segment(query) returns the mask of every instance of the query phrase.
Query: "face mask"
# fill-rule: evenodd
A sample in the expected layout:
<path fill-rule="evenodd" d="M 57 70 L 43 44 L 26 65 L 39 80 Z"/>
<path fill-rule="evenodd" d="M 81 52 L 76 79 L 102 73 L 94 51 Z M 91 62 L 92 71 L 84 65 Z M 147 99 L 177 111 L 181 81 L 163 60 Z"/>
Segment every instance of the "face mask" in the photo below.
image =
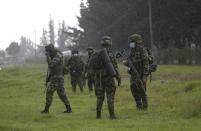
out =
<path fill-rule="evenodd" d="M 131 47 L 129 48 L 135 48 L 135 45 L 137 45 L 133 42 L 131 42 L 129 46 Z"/>
<path fill-rule="evenodd" d="M 74 56 L 78 56 L 78 54 L 73 54 Z"/>

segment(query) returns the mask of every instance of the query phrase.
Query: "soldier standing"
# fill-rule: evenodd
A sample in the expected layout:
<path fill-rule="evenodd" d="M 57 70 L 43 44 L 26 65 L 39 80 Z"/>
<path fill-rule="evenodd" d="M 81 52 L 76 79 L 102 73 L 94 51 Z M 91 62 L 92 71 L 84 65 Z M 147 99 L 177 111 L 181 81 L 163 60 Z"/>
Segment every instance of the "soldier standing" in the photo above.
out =
<path fill-rule="evenodd" d="M 94 91 L 93 90 L 93 86 L 95 86 L 95 80 L 94 79 L 95 75 L 92 69 L 90 68 L 89 63 L 89 62 L 91 58 L 94 54 L 95 52 L 93 48 L 92 47 L 88 47 L 90 48 L 87 48 L 88 55 L 88 59 L 87 60 L 85 72 L 87 80 L 88 87 L 90 92 Z"/>
<path fill-rule="evenodd" d="M 55 49 L 53 44 L 50 44 L 45 47 L 45 48 L 47 60 L 48 66 L 48 71 L 46 83 L 47 88 L 46 91 L 46 102 L 45 107 L 43 111 L 40 112 L 43 113 L 48 113 L 52 102 L 54 92 L 57 91 L 57 93 L 62 102 L 64 103 L 66 107 L 66 111 L 63 112 L 66 113 L 70 113 L 72 112 L 70 104 L 68 99 L 65 93 L 64 85 L 64 81 L 63 66 L 64 68 L 63 61 L 63 56 L 61 52 L 56 49 Z M 48 83 L 49 81 L 49 85 Z"/>
<path fill-rule="evenodd" d="M 99 119 L 101 118 L 101 112 L 103 103 L 105 96 L 105 92 L 107 97 L 107 101 L 110 117 L 112 119 L 116 119 L 116 116 L 114 110 L 114 99 L 116 88 L 114 77 L 113 77 L 109 75 L 107 69 L 106 71 L 106 67 L 103 67 L 99 70 L 95 70 L 95 92 L 97 97 L 96 114 L 96 118 Z M 112 41 L 110 37 L 108 36 L 104 36 L 101 41 L 100 43 L 102 46 L 102 47 L 106 49 L 108 55 L 110 60 L 112 63 L 113 68 L 115 69 L 117 74 L 118 74 L 118 68 L 116 59 L 114 54 L 111 49 L 112 43 Z M 119 78 L 118 75 L 117 77 Z"/>
<path fill-rule="evenodd" d="M 84 67 L 85 65 L 83 60 L 82 60 L 81 56 L 77 55 L 79 54 L 78 50 L 73 50 L 72 52 L 72 56 L 70 58 L 67 62 L 65 66 L 66 66 L 70 73 L 71 80 L 72 90 L 74 92 L 76 92 L 76 89 L 77 83 L 79 87 L 81 92 L 83 92 L 83 83 Z"/>
<path fill-rule="evenodd" d="M 136 106 L 138 110 L 147 110 L 148 106 L 147 96 L 146 92 L 146 88 L 147 78 L 149 74 L 149 62 L 148 53 L 146 49 L 146 48 L 143 47 L 142 42 L 143 44 L 142 37 L 142 36 L 138 34 L 134 34 L 129 37 L 130 51 L 128 58 L 128 60 L 124 61 L 124 64 L 128 66 L 129 66 L 129 62 L 128 62 L 129 60 L 134 67 L 135 67 L 137 73 L 133 73 L 133 72 L 130 66 L 129 74 L 131 75 L 131 91 L 134 98 L 136 102 Z"/>

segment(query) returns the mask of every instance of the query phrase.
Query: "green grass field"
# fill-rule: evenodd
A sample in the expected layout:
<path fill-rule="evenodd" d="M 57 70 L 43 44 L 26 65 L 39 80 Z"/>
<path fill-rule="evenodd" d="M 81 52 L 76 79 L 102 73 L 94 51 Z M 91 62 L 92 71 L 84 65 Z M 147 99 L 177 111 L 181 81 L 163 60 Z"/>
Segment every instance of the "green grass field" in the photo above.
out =
<path fill-rule="evenodd" d="M 59 99 L 56 93 L 55 94 L 52 106 L 48 115 L 43 115 L 39 113 L 44 108 L 44 84 L 46 72 L 46 65 L 25 65 L 21 66 L 13 66 L 5 67 L 0 72 L 0 131 L 197 131 L 201 130 L 201 66 L 159 66 L 158 71 L 153 74 L 153 81 L 148 83 L 149 111 L 138 111 L 136 110 L 134 101 L 130 91 L 129 81 L 126 75 L 126 67 L 120 66 L 120 70 L 124 77 L 122 86 L 117 89 L 115 100 L 115 107 L 118 118 L 117 120 L 110 120 L 106 102 L 104 104 L 102 119 L 97 121 L 95 118 L 95 112 L 96 98 L 93 93 L 89 95 L 88 88 L 85 88 L 83 95 L 79 91 L 75 94 L 72 93 L 68 75 L 65 79 L 65 86 L 67 94 L 73 109 L 73 114 L 65 114 L 61 113 L 65 110 L 63 103 Z"/>

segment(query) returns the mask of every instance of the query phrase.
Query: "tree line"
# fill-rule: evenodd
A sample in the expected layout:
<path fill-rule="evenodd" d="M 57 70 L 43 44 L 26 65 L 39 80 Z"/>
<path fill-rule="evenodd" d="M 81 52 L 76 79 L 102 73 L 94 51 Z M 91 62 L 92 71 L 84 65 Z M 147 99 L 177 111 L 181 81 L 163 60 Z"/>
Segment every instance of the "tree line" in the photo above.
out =
<path fill-rule="evenodd" d="M 169 0 L 101 0 L 82 0 L 80 6 L 80 16 L 76 18 L 78 19 L 79 27 L 75 28 L 67 26 L 63 20 L 60 24 L 57 31 L 55 34 L 54 20 L 50 18 L 48 25 L 48 29 L 44 28 L 40 39 L 40 43 L 37 48 L 35 48 L 33 42 L 29 42 L 25 45 L 30 45 L 29 50 L 37 50 L 39 52 L 43 52 L 44 46 L 49 43 L 56 44 L 61 51 L 63 51 L 74 48 L 81 50 L 85 49 L 89 46 L 91 46 L 98 49 L 100 47 L 99 42 L 102 36 L 107 35 L 111 36 L 113 40 L 113 48 L 117 51 L 122 50 L 122 48 L 127 48 L 128 44 L 128 36 L 134 33 L 142 34 L 144 41 L 144 45 L 149 48 L 151 47 L 150 39 L 149 16 L 149 6 L 152 11 L 153 41 L 155 52 L 159 62 L 164 63 L 186 63 L 185 61 L 192 61 L 187 63 L 201 63 L 199 59 L 201 48 L 201 0 L 183 0 L 181 1 Z M 20 42 L 21 48 L 23 44 Z M 151 8 L 149 2 L 151 2 Z M 1 51 L 0 54 L 4 54 Z M 192 62 L 196 60 L 197 62 Z"/>
<path fill-rule="evenodd" d="M 31 39 L 25 36 L 21 36 L 19 43 L 15 41 L 11 42 L 7 48 L 6 47 L 5 51 L 1 50 L 0 52 L 0 56 L 3 57 L 5 57 L 7 53 L 7 55 L 17 57 L 31 57 L 37 55 L 44 55 L 44 48 L 46 45 L 51 43 L 55 45 L 62 51 L 64 51 L 70 48 L 75 45 L 74 38 L 69 34 L 72 34 L 71 27 L 67 26 L 65 23 L 65 21 L 63 21 L 59 23 L 59 27 L 57 31 L 57 33 L 55 33 L 55 28 L 54 21 L 51 17 L 48 23 L 48 29 L 43 28 L 42 31 L 42 33 L 40 39 L 40 43 L 36 43 L 30 40 Z"/>
<path fill-rule="evenodd" d="M 80 6 L 81 8 L 80 12 L 81 16 L 78 17 L 79 25 L 82 30 L 80 33 L 79 42 L 81 46 L 93 46 L 99 48 L 98 43 L 100 39 L 103 35 L 109 35 L 113 38 L 114 48 L 118 50 L 127 46 L 127 37 L 133 33 L 138 33 L 142 35 L 144 39 L 144 44 L 148 47 L 150 47 L 149 14 L 149 0 L 87 0 L 87 2 L 82 2 Z M 195 44 L 196 48 L 201 46 L 201 7 L 201 0 L 184 0 L 180 1 L 170 0 L 151 0 L 151 4 L 153 28 L 154 44 L 157 48 L 162 48 L 162 49 L 170 47 L 183 48 L 187 46 L 190 47 L 191 43 Z"/>

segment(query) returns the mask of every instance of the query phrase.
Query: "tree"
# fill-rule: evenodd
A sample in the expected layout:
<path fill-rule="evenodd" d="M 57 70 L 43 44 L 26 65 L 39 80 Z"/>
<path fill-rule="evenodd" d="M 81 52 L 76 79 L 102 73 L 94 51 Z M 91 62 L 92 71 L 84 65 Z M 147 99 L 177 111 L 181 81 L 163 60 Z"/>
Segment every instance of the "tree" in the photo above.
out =
<path fill-rule="evenodd" d="M 113 39 L 113 48 L 118 49 L 124 48 L 128 46 L 127 41 L 128 36 L 134 33 L 138 33 L 142 35 L 144 39 L 144 44 L 149 47 L 150 43 L 149 24 L 148 11 L 148 0 L 87 0 L 87 3 L 82 2 L 80 6 L 81 8 L 80 12 L 81 16 L 77 18 L 81 29 L 81 34 L 79 38 L 79 45 L 99 47 L 97 46 L 102 36 L 106 35 L 110 35 Z M 154 35 L 155 45 L 162 48 L 166 48 L 170 46 L 180 48 L 184 48 L 186 44 L 195 43 L 197 47 L 198 45 L 201 46 L 201 25 L 200 27 L 201 19 L 201 0 L 186 0 L 182 1 L 168 0 L 169 1 L 161 0 L 151 0 L 152 2 L 153 29 Z"/>
<path fill-rule="evenodd" d="M 54 26 L 54 22 L 52 18 L 50 18 L 49 23 L 49 40 L 51 44 L 55 44 L 55 37 Z"/>
<path fill-rule="evenodd" d="M 43 46 L 47 45 L 48 43 L 48 38 L 47 31 L 44 29 L 43 29 L 41 38 L 40 39 L 40 45 Z"/>
<path fill-rule="evenodd" d="M 20 47 L 17 42 L 11 42 L 11 43 L 7 49 L 6 47 L 6 51 L 9 55 L 16 56 L 18 55 L 20 51 Z"/>
<path fill-rule="evenodd" d="M 0 50 L 0 58 L 4 58 L 5 56 L 5 51 L 4 50 Z"/>
<path fill-rule="evenodd" d="M 19 55 L 25 57 L 32 55 L 35 53 L 35 50 L 33 46 L 33 42 L 28 38 L 24 36 L 21 36 L 20 40 L 20 44 L 19 47 L 20 45 L 20 50 Z"/>
<path fill-rule="evenodd" d="M 98 44 L 102 36 L 107 35 L 111 36 L 113 39 L 113 43 L 114 43 L 113 47 L 117 49 L 127 47 L 127 37 L 133 33 L 138 33 L 142 34 L 145 38 L 145 43 L 147 43 L 149 38 L 148 31 L 149 33 L 148 26 L 148 10 L 145 0 L 138 1 L 134 1 L 128 0 L 127 1 L 121 0 L 111 1 L 113 0 L 98 0 L 94 1 L 92 0 L 88 0 L 86 4 L 81 3 L 81 17 L 78 18 L 79 24 L 79 26 L 83 29 L 79 43 L 87 45 L 90 46 L 99 47 L 99 45 Z"/>
<path fill-rule="evenodd" d="M 58 36 L 57 43 L 59 47 L 59 49 L 63 51 L 66 50 L 66 43 L 67 39 L 69 39 L 67 34 L 65 32 L 69 31 L 68 30 L 68 26 L 67 28 L 64 21 L 61 23 L 59 23 Z"/>

